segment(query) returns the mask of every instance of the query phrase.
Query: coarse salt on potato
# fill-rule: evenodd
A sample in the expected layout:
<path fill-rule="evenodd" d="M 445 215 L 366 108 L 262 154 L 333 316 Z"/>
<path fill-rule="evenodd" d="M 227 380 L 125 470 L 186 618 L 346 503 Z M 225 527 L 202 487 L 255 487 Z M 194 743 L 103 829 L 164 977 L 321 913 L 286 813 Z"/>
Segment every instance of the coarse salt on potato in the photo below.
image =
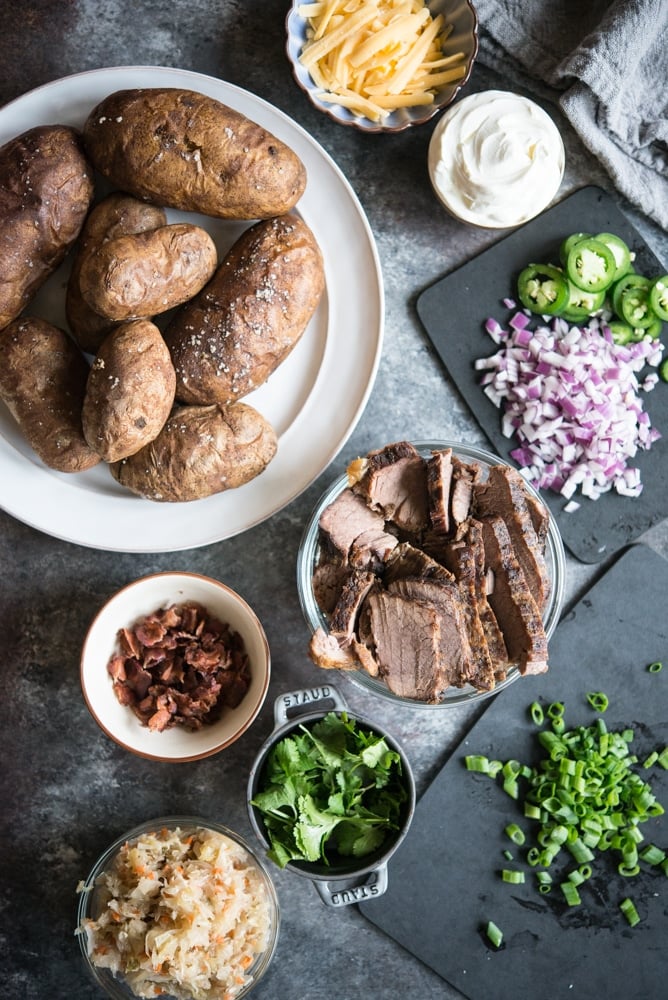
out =
<path fill-rule="evenodd" d="M 423 0 L 323 0 L 299 6 L 299 14 L 308 20 L 307 40 L 299 57 L 320 90 L 318 96 L 326 102 L 347 107 L 355 114 L 380 121 L 399 108 L 433 103 L 436 88 L 463 78 L 466 71 L 464 52 L 443 55 L 443 45 L 452 29 L 441 15 L 433 17 Z"/>

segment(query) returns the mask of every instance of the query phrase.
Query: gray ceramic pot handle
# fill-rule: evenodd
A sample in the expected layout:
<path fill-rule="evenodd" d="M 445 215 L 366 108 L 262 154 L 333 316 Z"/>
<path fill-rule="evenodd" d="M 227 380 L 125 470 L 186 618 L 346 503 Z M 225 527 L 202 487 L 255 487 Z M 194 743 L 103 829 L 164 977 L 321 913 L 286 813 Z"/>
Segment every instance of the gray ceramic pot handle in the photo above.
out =
<path fill-rule="evenodd" d="M 385 893 L 388 883 L 387 862 L 373 870 L 365 881 L 357 884 L 345 884 L 340 880 L 328 881 L 314 880 L 315 887 L 324 903 L 328 906 L 336 908 L 367 901 Z"/>
<path fill-rule="evenodd" d="M 348 707 L 344 698 L 333 685 L 322 685 L 309 688 L 294 690 L 277 697 L 274 703 L 274 722 L 276 729 L 299 715 L 312 711 L 321 701 L 332 701 L 336 711 L 346 711 Z M 293 711 L 292 717 L 288 718 L 289 711 Z"/>

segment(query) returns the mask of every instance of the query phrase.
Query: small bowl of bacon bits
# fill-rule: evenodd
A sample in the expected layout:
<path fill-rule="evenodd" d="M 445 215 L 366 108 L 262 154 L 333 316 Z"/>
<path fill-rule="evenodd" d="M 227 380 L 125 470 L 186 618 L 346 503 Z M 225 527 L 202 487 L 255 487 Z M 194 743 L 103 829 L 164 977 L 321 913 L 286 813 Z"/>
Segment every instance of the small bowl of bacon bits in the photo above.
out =
<path fill-rule="evenodd" d="M 254 721 L 266 697 L 270 675 L 270 654 L 267 639 L 259 619 L 243 598 L 223 583 L 201 575 L 184 572 L 162 572 L 136 580 L 113 595 L 93 619 L 82 647 L 80 674 L 83 696 L 92 715 L 104 732 L 125 749 L 148 759 L 174 762 L 195 760 L 217 753 L 237 740 Z"/>
<path fill-rule="evenodd" d="M 367 132 L 397 132 L 428 121 L 450 104 L 469 79 L 478 50 L 478 21 L 475 9 L 470 0 L 325 0 L 310 3 L 294 0 L 286 20 L 288 55 L 295 79 L 315 107 L 337 122 Z"/>
<path fill-rule="evenodd" d="M 549 665 L 548 642 L 558 622 L 563 600 L 566 556 L 556 522 L 540 496 L 515 469 L 490 452 L 468 444 L 451 442 L 415 443 L 403 440 L 388 444 L 350 462 L 346 470 L 321 497 L 304 530 L 297 561 L 297 581 L 302 610 L 312 633 L 307 653 L 318 667 L 349 672 L 351 679 L 373 693 L 405 706 L 438 709 L 488 698 L 524 675 L 545 672 Z"/>

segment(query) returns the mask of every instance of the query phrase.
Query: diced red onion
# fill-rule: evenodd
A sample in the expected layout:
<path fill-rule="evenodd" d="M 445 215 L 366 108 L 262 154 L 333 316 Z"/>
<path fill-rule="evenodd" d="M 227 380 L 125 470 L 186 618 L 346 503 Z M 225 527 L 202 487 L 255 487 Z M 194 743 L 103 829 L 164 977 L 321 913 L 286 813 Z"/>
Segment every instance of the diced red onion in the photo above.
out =
<path fill-rule="evenodd" d="M 572 326 L 562 318 L 544 319 L 534 331 L 522 312 L 515 312 L 505 328 L 495 319 L 488 319 L 485 328 L 500 349 L 495 355 L 475 361 L 475 369 L 484 373 L 481 379 L 485 392 L 498 408 L 502 408 L 502 434 L 519 442 L 511 453 L 523 475 L 539 489 L 549 488 L 561 493 L 570 503 L 565 506 L 574 511 L 579 505 L 571 499 L 577 490 L 594 500 L 613 488 L 623 496 L 638 496 L 642 490 L 639 470 L 627 464 L 639 450 L 647 450 L 661 435 L 652 425 L 638 392 L 653 390 L 659 378 L 654 371 L 642 376 L 643 368 L 657 368 L 663 358 L 664 344 L 650 338 L 624 345 L 615 344 L 605 318 L 592 318 L 585 327 Z M 503 300 L 509 309 L 516 309 L 513 299 Z"/>

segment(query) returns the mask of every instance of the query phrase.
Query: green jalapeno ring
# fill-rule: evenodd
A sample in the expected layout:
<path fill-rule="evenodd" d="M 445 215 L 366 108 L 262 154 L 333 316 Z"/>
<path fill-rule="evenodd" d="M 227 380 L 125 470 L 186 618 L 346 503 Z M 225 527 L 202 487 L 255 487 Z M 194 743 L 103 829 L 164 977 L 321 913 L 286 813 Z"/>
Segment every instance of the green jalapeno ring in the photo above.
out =
<path fill-rule="evenodd" d="M 596 292 L 607 289 L 613 282 L 617 268 L 614 254 L 606 244 L 593 238 L 588 238 L 576 242 L 569 251 L 566 263 L 566 269 L 568 277 L 576 286 L 586 291 Z"/>
<path fill-rule="evenodd" d="M 568 282 L 562 270 L 553 265 L 532 263 L 523 269 L 518 278 L 517 283 L 518 295 L 524 307 L 534 313 L 541 315 L 560 315 L 567 305 L 569 300 L 569 291 Z"/>
<path fill-rule="evenodd" d="M 653 280 L 650 287 L 650 304 L 653 311 L 658 318 L 662 321 L 668 321 L 668 274 L 657 277 Z"/>

